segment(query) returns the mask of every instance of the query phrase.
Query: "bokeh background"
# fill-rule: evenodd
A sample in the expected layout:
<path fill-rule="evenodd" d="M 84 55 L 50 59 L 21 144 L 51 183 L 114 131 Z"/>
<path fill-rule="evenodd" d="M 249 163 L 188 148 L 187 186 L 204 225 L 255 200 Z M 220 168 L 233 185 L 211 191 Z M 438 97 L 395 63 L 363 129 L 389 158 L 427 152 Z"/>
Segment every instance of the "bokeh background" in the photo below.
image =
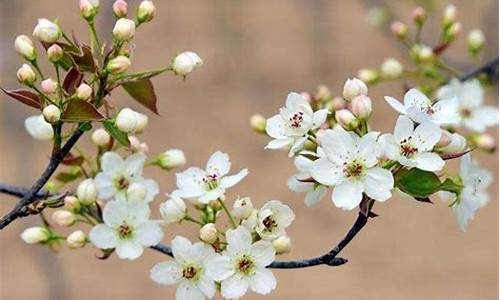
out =
<path fill-rule="evenodd" d="M 150 115 L 149 130 L 140 137 L 148 143 L 153 154 L 174 147 L 184 149 L 190 165 L 203 165 L 210 154 L 219 149 L 231 154 L 234 170 L 249 166 L 251 173 L 243 182 L 231 190 L 229 199 L 249 195 L 258 206 L 270 199 L 281 199 L 293 208 L 298 217 L 289 231 L 294 241 L 293 253 L 281 257 L 287 259 L 308 257 L 324 253 L 345 234 L 356 213 L 337 210 L 328 199 L 313 208 L 305 208 L 301 195 L 290 192 L 284 183 L 294 171 L 291 162 L 284 153 L 262 149 L 269 139 L 252 132 L 248 124 L 249 115 L 259 112 L 267 116 L 275 114 L 289 91 L 314 90 L 318 84 L 326 84 L 338 95 L 346 78 L 354 75 L 361 67 L 377 67 L 388 55 L 404 61 L 403 49 L 381 28 L 368 24 L 366 15 L 371 6 L 386 5 L 396 18 L 409 22 L 413 1 L 302 1 L 276 0 L 157 1 L 157 19 L 141 28 L 136 38 L 135 70 L 167 64 L 178 51 L 194 49 L 204 58 L 205 65 L 186 80 L 168 75 L 155 78 L 161 116 Z M 319 267 L 297 270 L 274 270 L 279 286 L 268 298 L 278 299 L 498 299 L 498 155 L 477 154 L 478 159 L 495 173 L 495 183 L 490 187 L 491 203 L 480 210 L 465 234 L 459 230 L 450 209 L 438 200 L 432 205 L 397 197 L 374 208 L 382 216 L 374 219 L 342 253 L 350 262 L 339 268 Z M 63 250 L 55 255 L 43 247 L 25 245 L 18 237 L 23 229 L 38 222 L 33 216 L 16 222 L 0 233 L 0 299 L 173 299 L 175 288 L 155 285 L 148 277 L 150 267 L 167 258 L 150 250 L 137 261 L 123 261 L 115 257 L 102 261 L 95 259 L 96 250 L 89 246 L 80 251 Z M 82 40 L 86 39 L 87 29 L 78 14 L 76 0 L 0 0 L 0 84 L 5 87 L 16 87 L 15 72 L 21 62 L 13 48 L 14 38 L 21 33 L 30 34 L 38 17 L 58 18 L 66 31 L 73 27 Z M 23 121 L 32 111 L 0 95 L 0 181 L 28 186 L 44 168 L 50 150 L 48 144 L 32 140 L 24 130 Z M 498 0 L 454 1 L 466 31 L 476 27 L 485 30 L 488 41 L 482 60 L 486 61 L 498 55 Z M 402 97 L 401 84 L 391 83 L 369 88 L 376 109 L 371 125 L 381 131 L 391 131 L 397 115 L 383 101 L 383 95 Z M 471 67 L 467 62 L 465 40 L 463 35 L 446 57 L 452 65 L 465 70 Z M 100 32 L 106 32 L 108 38 L 114 22 L 110 8 L 112 1 L 102 0 L 102 13 L 97 22 Z M 147 174 L 158 179 L 164 193 L 173 190 L 174 175 L 156 171 Z M 196 239 L 196 228 L 192 226 L 166 228 L 166 242 L 178 233 Z M 436 29 L 445 1 L 416 1 L 437 13 L 430 18 Z M 138 108 L 123 92 L 112 94 L 113 103 Z M 0 213 L 4 215 L 14 204 L 16 200 L 3 195 L 0 200 Z M 430 44 L 437 40 L 438 30 L 428 27 L 423 39 Z M 497 91 L 494 87 L 488 94 L 487 102 L 494 104 L 498 102 Z M 132 10 L 140 1 L 128 1 Z M 247 299 L 260 299 L 256 294 L 248 294 Z M 90 144 L 88 136 L 79 143 L 83 145 Z"/>

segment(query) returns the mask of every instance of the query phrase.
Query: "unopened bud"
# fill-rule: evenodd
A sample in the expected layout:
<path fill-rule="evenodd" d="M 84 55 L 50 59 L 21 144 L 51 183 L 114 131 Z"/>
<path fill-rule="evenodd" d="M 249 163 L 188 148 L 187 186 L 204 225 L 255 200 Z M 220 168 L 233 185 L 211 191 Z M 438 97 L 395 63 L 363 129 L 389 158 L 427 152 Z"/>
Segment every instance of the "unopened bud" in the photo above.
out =
<path fill-rule="evenodd" d="M 26 60 L 30 61 L 34 61 L 36 58 L 36 51 L 32 41 L 28 36 L 24 35 L 19 35 L 15 40 L 15 48 L 17 53 L 23 56 Z"/>
<path fill-rule="evenodd" d="M 106 67 L 106 70 L 112 74 L 117 75 L 115 74 L 120 74 L 124 72 L 130 67 L 131 63 L 130 59 L 128 57 L 124 56 L 117 56 L 108 63 Z"/>
<path fill-rule="evenodd" d="M 99 128 L 94 131 L 91 136 L 91 139 L 94 144 L 95 145 L 99 147 L 105 147 L 109 145 L 111 138 L 111 137 L 107 131 L 105 129 Z"/>
<path fill-rule="evenodd" d="M 37 115 L 28 117 L 25 121 L 25 127 L 29 134 L 34 138 L 38 140 L 51 140 L 53 136 L 53 129 L 51 124 L 46 121 L 44 115 Z"/>
<path fill-rule="evenodd" d="M 115 1 L 112 7 L 113 8 L 113 12 L 116 18 L 123 18 L 127 16 L 128 9 L 128 5 L 126 1 L 122 0 L 119 0 Z"/>
<path fill-rule="evenodd" d="M 351 79 L 347 79 L 344 85 L 343 90 L 343 97 L 348 101 L 352 100 L 355 97 L 359 95 L 367 95 L 368 91 L 368 89 L 366 85 L 363 81 L 355 77 Z"/>
<path fill-rule="evenodd" d="M 50 62 L 55 63 L 60 61 L 63 57 L 64 53 L 62 48 L 57 44 L 52 44 L 47 50 L 47 55 Z"/>
<path fill-rule="evenodd" d="M 145 186 L 143 184 L 135 182 L 135 183 L 130 184 L 128 188 L 127 189 L 126 194 L 127 200 L 131 203 L 136 203 L 144 201 L 147 195 L 147 190 Z"/>
<path fill-rule="evenodd" d="M 92 95 L 93 91 L 92 87 L 91 87 L 85 83 L 83 83 L 77 88 L 76 93 L 76 95 L 78 99 L 83 100 L 88 100 Z"/>
<path fill-rule="evenodd" d="M 167 224 L 180 222 L 185 218 L 187 210 L 186 205 L 182 199 L 171 195 L 170 199 L 160 204 L 160 213 L 163 219 Z"/>
<path fill-rule="evenodd" d="M 370 116 L 372 112 L 372 101 L 368 96 L 364 95 L 360 95 L 352 99 L 350 104 L 352 113 L 359 119 L 364 120 L 368 119 Z"/>
<path fill-rule="evenodd" d="M 84 247 L 87 242 L 87 238 L 86 234 L 83 231 L 79 230 L 78 231 L 72 232 L 66 239 L 67 246 L 72 249 L 76 249 Z"/>
<path fill-rule="evenodd" d="M 335 97 L 329 102 L 328 106 L 329 105 L 328 107 L 330 111 L 335 111 L 346 108 L 346 101 L 341 97 Z"/>
<path fill-rule="evenodd" d="M 461 33 L 462 29 L 462 24 L 458 22 L 453 22 L 446 31 L 444 37 L 444 42 L 447 43 L 451 42 L 452 41 Z"/>
<path fill-rule="evenodd" d="M 29 86 L 33 84 L 34 83 L 36 79 L 36 75 L 32 68 L 27 64 L 24 64 L 18 69 L 17 74 L 17 78 L 19 82 Z"/>
<path fill-rule="evenodd" d="M 200 228 L 200 239 L 205 242 L 209 244 L 210 244 L 214 243 L 217 239 L 218 233 L 216 225 L 213 223 L 209 223 Z"/>
<path fill-rule="evenodd" d="M 464 151 L 467 147 L 467 140 L 461 135 L 457 133 L 444 133 L 446 134 L 449 140 L 449 142 L 446 146 L 446 138 L 442 137 L 440 141 L 436 147 L 438 147 L 439 151 L 440 151 L 446 154 L 459 153 Z"/>
<path fill-rule="evenodd" d="M 64 208 L 69 211 L 73 212 L 77 212 L 80 210 L 81 206 L 81 205 L 77 197 L 73 196 L 66 196 L 64 199 Z"/>
<path fill-rule="evenodd" d="M 399 21 L 396 21 L 391 24 L 391 32 L 397 37 L 404 40 L 405 39 L 408 37 L 408 32 L 409 30 L 407 25 Z"/>
<path fill-rule="evenodd" d="M 358 77 L 364 82 L 370 84 L 377 82 L 380 78 L 380 76 L 378 72 L 376 70 L 372 69 L 361 69 L 358 73 Z"/>
<path fill-rule="evenodd" d="M 480 52 L 480 51 L 483 47 L 485 42 L 485 37 L 482 31 L 478 29 L 475 29 L 469 32 L 467 39 L 468 47 L 471 54 L 475 55 Z"/>
<path fill-rule="evenodd" d="M 412 55 L 416 56 L 416 59 L 421 62 L 427 63 L 432 61 L 434 58 L 434 53 L 431 47 L 424 45 L 415 45 L 412 49 Z"/>
<path fill-rule="evenodd" d="M 130 149 L 131 149 L 133 153 L 145 153 L 149 152 L 149 147 L 146 142 L 142 142 L 141 144 L 140 140 L 137 137 L 133 136 L 129 136 L 128 139 L 130 143 Z"/>
<path fill-rule="evenodd" d="M 52 215 L 52 219 L 57 225 L 62 226 L 69 226 L 73 225 L 76 221 L 75 215 L 72 212 L 64 210 L 55 210 Z"/>
<path fill-rule="evenodd" d="M 358 119 L 354 116 L 352 112 L 347 109 L 342 109 L 335 112 L 335 118 L 339 125 L 340 125 L 345 129 L 350 130 L 354 129 L 358 127 L 359 123 Z"/>
<path fill-rule="evenodd" d="M 166 151 L 162 153 L 161 153 L 155 161 L 155 164 L 162 168 L 162 169 L 169 170 L 173 168 L 179 167 L 183 166 L 186 162 L 186 159 L 183 151 L 178 149 L 170 149 Z"/>
<path fill-rule="evenodd" d="M 147 116 L 137 112 L 129 108 L 123 108 L 119 113 L 116 118 L 115 125 L 122 131 L 127 133 L 131 133 L 140 131 L 144 130 L 144 129 L 147 124 Z"/>
<path fill-rule="evenodd" d="M 76 194 L 81 204 L 85 205 L 89 205 L 94 203 L 97 199 L 97 190 L 93 179 L 89 178 L 83 181 L 78 185 Z"/>
<path fill-rule="evenodd" d="M 173 59 L 172 66 L 173 71 L 178 75 L 185 76 L 191 72 L 198 67 L 203 65 L 203 61 L 198 54 L 190 51 L 186 51 L 178 55 Z"/>
<path fill-rule="evenodd" d="M 482 133 L 484 134 L 479 134 L 473 137 L 473 141 L 477 148 L 488 152 L 493 152 L 496 148 L 496 143 L 494 138 L 490 134 Z"/>
<path fill-rule="evenodd" d="M 234 202 L 232 212 L 231 212 L 234 217 L 240 220 L 246 219 L 247 218 L 252 214 L 253 208 L 253 204 L 250 197 L 243 197 L 243 198 L 239 198 Z"/>
<path fill-rule="evenodd" d="M 52 124 L 55 123 L 60 120 L 61 112 L 59 108 L 55 105 L 52 104 L 47 106 L 43 109 L 43 115 L 46 121 Z"/>
<path fill-rule="evenodd" d="M 441 130 L 441 135 L 440 139 L 436 145 L 437 148 L 442 148 L 448 146 L 451 142 L 451 135 L 453 134 L 445 130 Z"/>
<path fill-rule="evenodd" d="M 132 39 L 134 37 L 135 33 L 135 22 L 132 20 L 125 18 L 121 18 L 117 20 L 113 30 L 113 35 L 116 40 L 121 41 L 128 41 Z"/>
<path fill-rule="evenodd" d="M 456 6 L 452 5 L 454 4 L 450 4 L 446 6 L 444 10 L 442 23 L 444 27 L 448 27 L 449 26 L 456 20 L 457 12 Z"/>
<path fill-rule="evenodd" d="M 80 10 L 80 13 L 83 18 L 89 21 L 92 21 L 97 14 L 98 13 L 99 5 L 99 0 L 80 0 L 79 6 Z"/>
<path fill-rule="evenodd" d="M 290 252 L 292 247 L 292 243 L 290 237 L 287 235 L 285 234 L 276 239 L 272 242 L 274 248 L 276 252 L 276 254 L 282 254 Z"/>
<path fill-rule="evenodd" d="M 137 13 L 137 19 L 139 23 L 142 23 L 151 21 L 154 17 L 156 9 L 153 2 L 151 1 L 146 0 L 142 1 L 138 8 Z"/>
<path fill-rule="evenodd" d="M 315 98 L 321 101 L 326 101 L 332 98 L 332 94 L 330 89 L 327 86 L 323 85 L 319 85 L 317 91 Z"/>
<path fill-rule="evenodd" d="M 412 12 L 412 18 L 415 23 L 420 26 L 425 22 L 427 15 L 426 17 L 426 12 L 424 8 L 420 7 L 416 7 Z"/>
<path fill-rule="evenodd" d="M 388 58 L 382 63 L 381 67 L 381 71 L 382 75 L 386 78 L 391 79 L 399 78 L 402 74 L 404 69 L 402 64 L 397 60 L 393 58 Z"/>
<path fill-rule="evenodd" d="M 34 30 L 33 35 L 39 40 L 46 43 L 53 43 L 57 42 L 62 35 L 62 33 L 58 25 L 57 24 L 52 22 L 47 19 L 39 19 L 37 24 Z"/>
<path fill-rule="evenodd" d="M 259 114 L 255 114 L 251 116 L 250 121 L 250 125 L 252 129 L 259 133 L 265 133 L 266 125 L 267 121 L 264 116 L 263 116 Z"/>
<path fill-rule="evenodd" d="M 49 240 L 50 236 L 50 232 L 45 228 L 41 227 L 32 227 L 25 229 L 20 236 L 23 240 L 25 242 L 29 244 L 43 243 Z"/>
<path fill-rule="evenodd" d="M 41 82 L 41 88 L 44 93 L 49 94 L 53 94 L 57 91 L 58 85 L 58 83 L 54 80 L 50 78 L 46 79 Z"/>

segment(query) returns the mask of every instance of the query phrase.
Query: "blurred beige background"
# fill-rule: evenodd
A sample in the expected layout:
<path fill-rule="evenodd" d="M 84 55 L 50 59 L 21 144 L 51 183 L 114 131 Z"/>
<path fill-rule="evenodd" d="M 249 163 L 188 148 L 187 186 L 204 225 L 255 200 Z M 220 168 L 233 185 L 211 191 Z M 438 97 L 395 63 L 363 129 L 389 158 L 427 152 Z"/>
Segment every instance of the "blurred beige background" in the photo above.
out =
<path fill-rule="evenodd" d="M 251 175 L 229 193 L 232 197 L 249 195 L 259 205 L 269 199 L 280 199 L 291 205 L 298 217 L 289 231 L 294 241 L 294 251 L 282 259 L 309 257 L 324 253 L 343 236 L 355 217 L 355 212 L 337 210 L 328 199 L 313 208 L 305 208 L 301 195 L 290 192 L 284 183 L 294 171 L 291 162 L 284 153 L 263 150 L 268 139 L 253 133 L 248 126 L 248 117 L 258 111 L 268 116 L 275 113 L 289 91 L 314 90 L 317 84 L 327 84 L 339 95 L 344 81 L 362 67 L 376 67 L 388 56 L 404 59 L 400 48 L 381 30 L 366 23 L 368 6 L 384 1 L 296 1 L 276 0 L 158 1 L 157 19 L 141 28 L 135 40 L 137 47 L 133 65 L 136 70 L 168 63 L 171 56 L 182 50 L 196 50 L 203 58 L 206 64 L 186 81 L 168 75 L 155 78 L 161 117 L 151 115 L 149 130 L 141 138 L 149 143 L 152 153 L 158 153 L 171 146 L 185 150 L 190 165 L 202 165 L 213 151 L 220 149 L 231 154 L 234 170 L 249 166 Z M 342 253 L 350 262 L 339 268 L 318 267 L 296 270 L 274 270 L 279 286 L 268 298 L 278 299 L 498 299 L 498 156 L 479 154 L 478 158 L 495 172 L 495 183 L 490 189 L 491 203 L 479 212 L 466 233 L 460 233 L 450 209 L 438 201 L 431 205 L 396 197 L 385 203 L 376 205 L 374 210 L 382 216 L 372 221 Z M 16 222 L 0 233 L 0 299 L 174 299 L 174 288 L 155 285 L 148 277 L 150 267 L 167 258 L 151 250 L 138 260 L 130 262 L 113 257 L 105 261 L 95 259 L 96 250 L 89 246 L 80 252 L 64 249 L 57 256 L 42 247 L 25 245 L 18 237 L 23 228 L 38 223 L 36 216 Z M 84 21 L 78 17 L 77 1 L 59 0 L 0 0 L 0 82 L 2 86 L 16 87 L 15 71 L 21 62 L 13 50 L 13 41 L 18 33 L 30 34 L 38 17 L 58 18 L 65 29 L 74 28 L 82 40 L 87 33 Z M 33 111 L 0 96 L 0 181 L 28 186 L 44 168 L 50 146 L 30 139 L 23 127 L 23 119 Z M 498 2 L 494 0 L 472 1 L 454 1 L 466 31 L 475 27 L 484 29 L 489 38 L 484 60 L 497 56 Z M 369 89 L 376 109 L 371 125 L 378 130 L 392 130 L 397 115 L 382 101 L 384 95 L 403 96 L 399 84 L 385 84 Z M 110 9 L 112 1 L 101 0 L 103 8 L 97 24 L 101 32 L 109 32 L 114 24 Z M 413 1 L 385 1 L 401 20 L 408 21 Z M 462 36 L 448 58 L 458 68 L 465 68 L 465 42 Z M 166 242 L 179 233 L 195 239 L 196 227 L 167 227 Z M 172 190 L 174 175 L 155 172 L 148 173 L 160 181 L 164 193 Z M 0 213 L 4 214 L 16 201 L 2 195 L 0 202 Z M 135 106 L 121 91 L 111 96 L 116 103 Z M 430 43 L 436 40 L 436 33 L 428 29 L 423 38 Z M 486 100 L 497 104 L 497 90 L 493 89 Z M 247 299 L 260 299 L 256 294 L 248 294 Z M 131 9 L 140 1 L 129 1 Z M 89 144 L 88 136 L 80 144 Z M 437 1 L 438 8 L 445 3 Z"/>

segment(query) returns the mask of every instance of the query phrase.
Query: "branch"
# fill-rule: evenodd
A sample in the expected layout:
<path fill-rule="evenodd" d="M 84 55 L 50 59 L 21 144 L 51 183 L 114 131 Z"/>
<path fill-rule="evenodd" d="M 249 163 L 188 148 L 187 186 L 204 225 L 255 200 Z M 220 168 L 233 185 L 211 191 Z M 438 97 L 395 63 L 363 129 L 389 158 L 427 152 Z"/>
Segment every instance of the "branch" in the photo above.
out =
<path fill-rule="evenodd" d="M 493 81 L 497 81 L 498 80 L 499 72 L 499 59 L 497 56 L 497 58 L 482 66 L 469 72 L 462 76 L 460 78 L 461 81 L 465 81 L 472 78 L 484 73 L 485 74 Z"/>
<path fill-rule="evenodd" d="M 1 230 L 18 218 L 24 217 L 30 214 L 26 206 L 33 203 L 39 198 L 38 196 L 40 191 L 50 178 L 64 158 L 70 151 L 77 141 L 83 135 L 84 131 L 79 128 L 73 134 L 67 141 L 66 143 L 57 153 L 53 154 L 45 170 L 39 178 L 26 193 L 23 194 L 22 198 L 14 208 L 0 220 L 0 230 Z M 15 195 L 13 191 L 10 195 Z M 15 192 L 21 191 L 19 190 Z"/>

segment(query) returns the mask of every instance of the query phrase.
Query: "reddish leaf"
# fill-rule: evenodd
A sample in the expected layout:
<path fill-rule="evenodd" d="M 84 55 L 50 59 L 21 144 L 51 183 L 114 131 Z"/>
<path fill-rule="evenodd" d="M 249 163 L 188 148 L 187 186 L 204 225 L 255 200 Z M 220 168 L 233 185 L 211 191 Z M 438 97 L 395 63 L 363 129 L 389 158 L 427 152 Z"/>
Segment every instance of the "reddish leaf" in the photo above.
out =
<path fill-rule="evenodd" d="M 105 118 L 93 105 L 83 100 L 73 99 L 69 103 L 64 112 L 61 118 L 62 121 L 69 122 L 92 121 L 104 120 Z"/>
<path fill-rule="evenodd" d="M 71 153 L 68 153 L 64 158 L 62 161 L 62 164 L 72 166 L 78 166 L 82 165 L 84 161 L 84 157 L 82 156 L 76 156 Z"/>
<path fill-rule="evenodd" d="M 96 67 L 93 55 L 90 47 L 84 44 L 81 48 L 81 53 L 77 54 L 71 54 L 71 56 L 76 67 L 77 68 L 78 68 L 80 72 L 95 72 L 96 68 Z"/>
<path fill-rule="evenodd" d="M 148 79 L 142 79 L 144 80 L 132 81 L 123 83 L 122 86 L 129 95 L 134 99 L 152 111 L 156 114 L 158 114 L 157 104 L 157 99 L 152 82 Z"/>
<path fill-rule="evenodd" d="M 30 91 L 26 90 L 8 90 L 1 88 L 3 92 L 14 99 L 19 101 L 26 105 L 30 106 L 34 108 L 41 109 L 41 105 L 40 100 L 38 95 Z"/>
<path fill-rule="evenodd" d="M 83 80 L 83 74 L 78 71 L 77 69 L 73 68 L 71 68 L 67 74 L 64 80 L 63 85 L 63 89 L 70 95 L 74 94 L 78 86 L 80 85 Z"/>

